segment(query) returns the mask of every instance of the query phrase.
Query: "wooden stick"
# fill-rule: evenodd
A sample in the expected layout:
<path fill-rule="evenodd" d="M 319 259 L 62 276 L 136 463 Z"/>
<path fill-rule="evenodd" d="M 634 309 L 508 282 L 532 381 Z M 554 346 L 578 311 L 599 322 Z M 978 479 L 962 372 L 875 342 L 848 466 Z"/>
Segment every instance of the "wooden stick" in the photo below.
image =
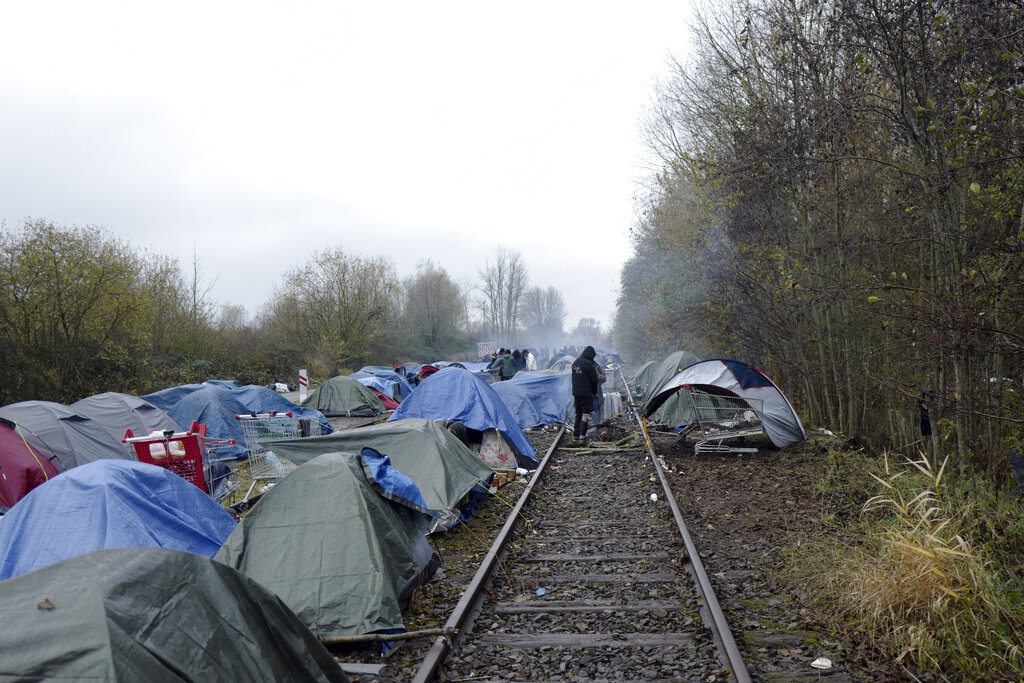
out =
<path fill-rule="evenodd" d="M 320 642 L 326 646 L 336 646 L 374 642 L 387 642 L 442 635 L 451 636 L 457 633 L 456 629 L 435 628 L 416 631 L 409 631 L 392 634 L 368 634 L 349 636 L 327 637 L 320 638 Z"/>

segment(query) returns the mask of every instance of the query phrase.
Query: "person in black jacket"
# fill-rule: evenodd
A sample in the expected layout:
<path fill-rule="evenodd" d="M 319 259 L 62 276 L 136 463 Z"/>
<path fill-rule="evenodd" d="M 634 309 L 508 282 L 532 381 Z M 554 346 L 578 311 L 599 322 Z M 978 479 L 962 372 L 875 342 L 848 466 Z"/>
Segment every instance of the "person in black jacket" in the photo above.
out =
<path fill-rule="evenodd" d="M 592 346 L 586 346 L 577 359 L 573 362 L 571 371 L 575 413 L 574 434 L 574 439 L 585 442 L 591 416 L 593 411 L 594 401 L 599 395 L 600 388 L 597 365 L 594 360 L 596 353 Z"/>

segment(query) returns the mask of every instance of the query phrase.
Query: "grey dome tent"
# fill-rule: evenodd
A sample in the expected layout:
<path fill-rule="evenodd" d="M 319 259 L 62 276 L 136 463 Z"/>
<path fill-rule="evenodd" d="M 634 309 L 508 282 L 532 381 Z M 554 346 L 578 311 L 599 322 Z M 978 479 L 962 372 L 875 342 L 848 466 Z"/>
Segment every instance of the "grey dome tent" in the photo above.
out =
<path fill-rule="evenodd" d="M 366 446 L 388 456 L 392 465 L 415 483 L 433 517 L 435 527 L 449 528 L 470 514 L 478 497 L 469 495 L 481 483 L 490 484 L 494 471 L 456 437 L 438 422 L 420 418 L 408 418 L 386 423 L 337 432 L 332 435 L 276 441 L 272 445 L 273 452 L 297 464 L 305 463 L 319 455 L 330 452 L 359 452 Z M 487 494 L 482 489 L 479 497 Z"/>
<path fill-rule="evenodd" d="M 782 447 L 806 439 L 806 434 L 800 420 L 792 406 L 779 387 L 760 370 L 744 362 L 728 359 L 716 359 L 699 362 L 686 368 L 673 377 L 652 395 L 645 409 L 645 416 L 649 416 L 658 410 L 662 404 L 673 396 L 684 393 L 679 390 L 685 385 L 695 386 L 708 385 L 725 390 L 744 399 L 754 399 L 761 402 L 762 408 L 760 417 L 765 433 L 776 447 Z"/>
<path fill-rule="evenodd" d="M 8 626 L 0 630 L 0 679 L 9 680 L 184 681 L 348 681 L 347 677 L 324 647 L 279 599 L 234 569 L 201 556 L 160 548 L 127 548 L 96 551 L 0 582 L 0 621 Z"/>
<path fill-rule="evenodd" d="M 103 459 L 135 460 L 134 453 L 116 439 L 99 423 L 67 406 L 49 401 L 25 401 L 0 407 L 0 416 L 16 424 L 20 433 L 30 446 L 47 457 L 60 473 L 78 465 Z"/>
<path fill-rule="evenodd" d="M 369 448 L 360 453 L 333 453 L 322 454 L 295 469 L 268 491 L 240 522 L 215 557 L 277 594 L 318 637 L 346 636 L 403 629 L 402 613 L 414 590 L 439 563 L 424 537 L 430 517 L 412 497 L 420 497 L 414 485 Z"/>
<path fill-rule="evenodd" d="M 327 380 L 319 387 L 311 392 L 301 406 L 318 410 L 326 417 L 369 417 L 383 415 L 388 412 L 380 400 L 369 387 L 348 376 L 337 376 Z"/>
<path fill-rule="evenodd" d="M 136 436 L 146 435 L 152 432 L 169 430 L 175 432 L 182 432 L 184 428 L 180 425 L 163 410 L 143 399 L 127 394 L 115 392 L 107 392 L 87 397 L 69 405 L 70 409 L 90 418 L 104 427 L 119 443 L 122 439 L 126 429 L 131 429 Z"/>

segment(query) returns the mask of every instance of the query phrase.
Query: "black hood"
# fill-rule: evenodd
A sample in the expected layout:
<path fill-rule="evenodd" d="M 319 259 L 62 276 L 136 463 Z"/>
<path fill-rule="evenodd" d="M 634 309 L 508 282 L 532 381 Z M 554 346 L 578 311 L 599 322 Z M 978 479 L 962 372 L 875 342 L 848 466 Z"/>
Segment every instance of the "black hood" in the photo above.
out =
<path fill-rule="evenodd" d="M 596 353 L 595 349 L 591 346 L 586 346 L 582 352 L 580 357 L 590 360 L 594 360 Z"/>

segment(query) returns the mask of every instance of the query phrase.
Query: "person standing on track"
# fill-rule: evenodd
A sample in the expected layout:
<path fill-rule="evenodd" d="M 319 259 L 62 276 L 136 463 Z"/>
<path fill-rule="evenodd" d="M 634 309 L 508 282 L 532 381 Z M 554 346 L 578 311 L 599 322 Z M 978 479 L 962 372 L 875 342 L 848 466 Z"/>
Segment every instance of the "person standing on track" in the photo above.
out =
<path fill-rule="evenodd" d="M 590 419 L 593 412 L 594 400 L 598 397 L 600 389 L 597 367 L 595 362 L 596 352 L 592 346 L 586 346 L 577 359 L 573 362 L 571 370 L 575 413 L 574 434 L 574 439 L 586 443 Z"/>

